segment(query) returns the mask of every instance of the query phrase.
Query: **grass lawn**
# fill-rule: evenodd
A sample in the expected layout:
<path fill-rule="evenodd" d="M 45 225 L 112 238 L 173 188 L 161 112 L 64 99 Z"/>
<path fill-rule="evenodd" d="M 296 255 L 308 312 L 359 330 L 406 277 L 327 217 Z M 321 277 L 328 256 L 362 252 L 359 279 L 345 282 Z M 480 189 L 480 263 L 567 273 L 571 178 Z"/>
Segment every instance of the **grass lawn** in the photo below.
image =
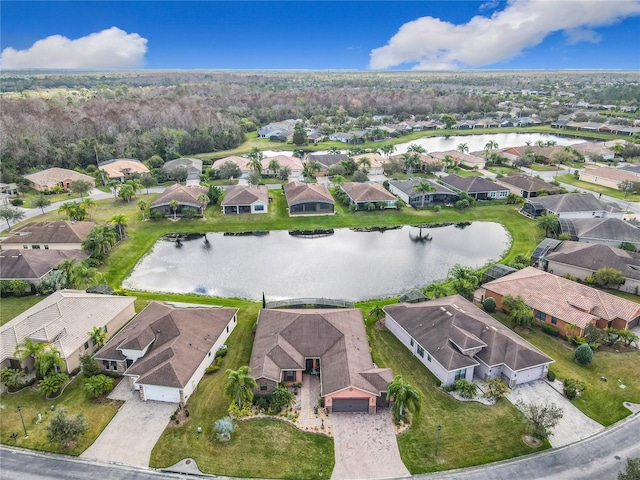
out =
<path fill-rule="evenodd" d="M 535 163 L 534 163 L 529 166 L 532 170 L 541 172 L 544 171 L 556 171 L 557 167 L 556 166 L 552 166 Z"/>
<path fill-rule="evenodd" d="M 640 194 L 629 194 L 625 199 L 625 193 L 619 190 L 596 184 L 575 179 L 575 177 L 571 174 L 565 174 L 554 177 L 556 180 L 581 188 L 613 197 L 624 201 L 635 202 L 640 201 Z"/>
<path fill-rule="evenodd" d="M 477 171 L 467 170 L 461 168 L 459 169 L 448 172 L 459 176 L 462 177 L 483 176 L 483 174 L 482 173 Z"/>
<path fill-rule="evenodd" d="M 493 166 L 486 169 L 495 174 L 507 175 L 511 173 L 517 173 L 521 171 L 517 168 L 513 168 L 501 166 L 497 167 Z"/>
<path fill-rule="evenodd" d="M 607 427 L 632 413 L 623 406 L 624 401 L 640 404 L 640 350 L 620 348 L 619 353 L 614 350 L 603 347 L 596 351 L 592 363 L 586 366 L 579 365 L 574 359 L 575 346 L 557 337 L 552 337 L 544 333 L 538 328 L 532 328 L 529 333 L 520 335 L 555 360 L 550 369 L 557 375 L 557 379 L 561 381 L 567 378 L 579 379 L 586 383 L 586 388 L 581 397 L 571 401 L 575 406 L 592 419 Z M 498 312 L 495 317 L 507 326 L 511 326 L 507 316 Z M 602 381 L 600 377 L 605 377 L 607 381 Z M 624 384 L 626 388 L 619 387 Z"/>
<path fill-rule="evenodd" d="M 229 403 L 222 395 L 227 369 L 236 369 L 249 363 L 253 339 L 252 329 L 261 304 L 229 299 L 215 299 L 214 304 L 241 307 L 238 316 L 238 324 L 228 340 L 229 351 L 219 372 L 204 377 L 196 391 L 188 401 L 190 413 L 189 421 L 177 427 L 168 427 L 152 451 L 150 466 L 159 468 L 171 465 L 188 456 L 194 458 L 203 472 L 232 476 L 253 477 L 311 479 L 329 478 L 334 464 L 333 440 L 320 434 L 303 433 L 286 423 L 275 420 L 254 420 L 237 422 L 231 441 L 223 444 L 216 441 L 214 423 L 226 415 Z M 195 296 L 169 296 L 173 300 L 188 301 L 199 298 Z M 149 301 L 154 295 L 141 295 L 141 302 Z M 197 438 L 196 428 L 201 426 L 203 433 Z"/>
<path fill-rule="evenodd" d="M 0 443 L 38 450 L 62 453 L 77 456 L 92 444 L 116 413 L 121 403 L 107 400 L 102 403 L 94 403 L 85 397 L 83 391 L 84 378 L 79 374 L 66 388 L 60 398 L 53 400 L 46 400 L 41 393 L 31 388 L 27 388 L 15 394 L 1 394 L 0 399 L 0 408 L 2 412 L 0 427 Z M 84 414 L 88 430 L 70 450 L 62 450 L 58 444 L 51 444 L 46 440 L 48 420 L 56 413 L 49 410 L 53 404 L 56 409 L 65 408 L 68 415 L 76 416 L 79 412 Z M 22 408 L 22 414 L 29 437 L 25 439 L 19 414 L 17 410 L 19 404 Z M 19 435 L 15 443 L 10 437 L 13 432 Z M 38 412 L 43 416 L 40 424 L 36 424 Z"/>
<path fill-rule="evenodd" d="M 436 386 L 436 378 L 388 331 L 369 325 L 368 334 L 372 349 L 374 362 L 381 367 L 392 367 L 394 375 L 399 374 L 421 392 L 422 406 L 411 427 L 407 432 L 397 438 L 402 460 L 412 474 L 452 469 L 492 462 L 538 451 L 549 445 L 536 449 L 527 446 L 522 440 L 526 426 L 524 418 L 512 404 L 505 399 L 490 407 L 474 402 L 459 402 Z M 437 425 L 443 425 L 440 436 L 438 460 L 435 457 Z"/>
<path fill-rule="evenodd" d="M 2 297 L 0 300 L 0 326 L 8 322 L 18 315 L 25 311 L 45 298 L 46 297 L 35 295 L 31 295 L 23 297 Z"/>

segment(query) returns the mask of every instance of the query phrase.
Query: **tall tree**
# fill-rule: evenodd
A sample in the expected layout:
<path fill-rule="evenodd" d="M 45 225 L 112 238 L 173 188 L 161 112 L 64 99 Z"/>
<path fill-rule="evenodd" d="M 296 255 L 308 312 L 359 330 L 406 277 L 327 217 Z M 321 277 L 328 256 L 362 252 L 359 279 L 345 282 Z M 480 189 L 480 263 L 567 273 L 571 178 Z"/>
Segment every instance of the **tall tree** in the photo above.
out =
<path fill-rule="evenodd" d="M 460 143 L 456 148 L 459 152 L 463 153 L 467 153 L 469 151 L 469 147 L 468 144 L 464 143 Z"/>
<path fill-rule="evenodd" d="M 42 214 L 44 214 L 45 213 L 44 208 L 49 206 L 51 203 L 50 199 L 45 195 L 41 193 L 39 193 L 33 198 L 32 202 L 32 206 L 35 208 L 41 208 Z"/>
<path fill-rule="evenodd" d="M 121 184 L 118 180 L 113 179 L 108 181 L 107 185 L 111 190 L 114 196 L 114 199 L 117 200 L 118 196 L 118 191 Z"/>
<path fill-rule="evenodd" d="M 138 201 L 138 206 L 141 211 L 142 215 L 142 219 L 144 222 L 145 218 L 145 214 L 147 207 L 148 209 L 148 203 L 144 200 L 142 199 Z"/>
<path fill-rule="evenodd" d="M 554 237 L 558 233 L 560 225 L 558 217 L 552 214 L 546 214 L 538 217 L 537 222 L 538 226 L 545 231 L 545 236 L 548 236 L 551 231 L 554 235 Z"/>
<path fill-rule="evenodd" d="M 95 267 L 91 267 L 85 262 L 79 262 L 74 268 L 72 272 L 72 283 L 77 287 L 84 284 L 87 289 L 89 288 L 91 283 L 96 283 L 101 279 L 101 275 Z"/>
<path fill-rule="evenodd" d="M 416 413 L 419 412 L 421 404 L 421 397 L 420 392 L 413 387 L 410 383 L 404 381 L 401 375 L 396 375 L 393 381 L 387 385 L 387 400 L 393 397 L 393 404 L 392 411 L 396 421 L 401 421 L 404 417 L 404 412 L 405 408 L 412 410 Z"/>
<path fill-rule="evenodd" d="M 40 378 L 45 378 L 49 372 L 65 369 L 65 363 L 59 350 L 54 346 L 50 344 L 46 344 L 42 350 L 35 358 L 35 368 Z"/>
<path fill-rule="evenodd" d="M 281 167 L 279 161 L 275 158 L 271 160 L 270 161 L 268 165 L 268 169 L 271 173 L 271 174 L 275 176 L 279 171 Z"/>
<path fill-rule="evenodd" d="M 37 359 L 39 355 L 43 352 L 46 344 L 41 342 L 36 342 L 26 336 L 23 341 L 17 345 L 14 353 L 22 362 L 29 357 L 34 357 L 34 359 Z"/>
<path fill-rule="evenodd" d="M 131 198 L 135 197 L 135 190 L 133 186 L 129 184 L 121 184 L 118 190 L 118 195 L 123 201 L 130 202 Z"/>
<path fill-rule="evenodd" d="M 110 222 L 111 226 L 115 228 L 119 236 L 121 242 L 125 235 L 126 228 L 128 219 L 124 214 L 116 214 L 111 217 Z"/>
<path fill-rule="evenodd" d="M 11 231 L 11 222 L 17 223 L 23 219 L 25 215 L 25 213 L 19 209 L 6 206 L 0 206 L 0 218 L 4 219 L 7 222 L 8 230 Z"/>
<path fill-rule="evenodd" d="M 91 230 L 84 241 L 82 243 L 82 249 L 88 252 L 94 258 L 102 259 L 106 256 L 116 243 L 117 239 L 117 234 L 113 228 L 105 226 L 99 225 Z"/>
<path fill-rule="evenodd" d="M 92 220 L 92 214 L 91 216 L 92 209 L 96 207 L 97 205 L 96 201 L 92 198 L 88 196 L 88 197 L 84 198 L 81 203 L 83 209 L 87 212 L 89 216 L 89 220 Z"/>
<path fill-rule="evenodd" d="M 198 196 L 198 202 L 200 205 L 201 209 L 201 213 L 203 217 L 203 220 L 206 220 L 205 212 L 206 206 L 210 203 L 210 199 L 208 195 L 204 193 L 203 193 Z"/>
<path fill-rule="evenodd" d="M 92 184 L 88 181 L 84 180 L 76 180 L 72 183 L 71 190 L 72 192 L 80 195 L 83 200 L 84 196 L 88 194 L 91 190 L 93 188 Z"/>
<path fill-rule="evenodd" d="M 430 182 L 423 180 L 414 185 L 413 190 L 417 193 L 423 194 L 437 190 L 437 188 Z M 422 195 L 421 207 L 424 207 L 425 195 Z"/>
<path fill-rule="evenodd" d="M 94 344 L 99 348 L 103 346 L 105 342 L 107 337 L 107 333 L 103 327 L 94 326 L 90 332 L 87 332 L 91 339 Z"/>
<path fill-rule="evenodd" d="M 227 380 L 224 387 L 224 393 L 227 398 L 241 409 L 245 406 L 251 404 L 257 384 L 254 378 L 249 373 L 249 366 L 242 366 L 237 370 L 227 370 Z"/>
<path fill-rule="evenodd" d="M 178 201 L 174 199 L 171 199 L 169 203 L 170 208 L 173 212 L 174 218 L 175 221 L 177 218 L 177 212 L 179 205 Z"/>

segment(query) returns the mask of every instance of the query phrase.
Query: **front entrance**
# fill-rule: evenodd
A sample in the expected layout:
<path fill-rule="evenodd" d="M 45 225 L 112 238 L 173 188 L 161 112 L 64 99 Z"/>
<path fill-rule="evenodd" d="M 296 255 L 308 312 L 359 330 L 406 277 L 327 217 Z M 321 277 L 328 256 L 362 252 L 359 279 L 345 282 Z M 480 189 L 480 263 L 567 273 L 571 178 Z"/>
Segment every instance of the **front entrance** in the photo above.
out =
<path fill-rule="evenodd" d="M 347 398 L 345 399 L 333 399 L 332 404 L 332 413 L 341 412 L 369 412 L 369 398 Z"/>

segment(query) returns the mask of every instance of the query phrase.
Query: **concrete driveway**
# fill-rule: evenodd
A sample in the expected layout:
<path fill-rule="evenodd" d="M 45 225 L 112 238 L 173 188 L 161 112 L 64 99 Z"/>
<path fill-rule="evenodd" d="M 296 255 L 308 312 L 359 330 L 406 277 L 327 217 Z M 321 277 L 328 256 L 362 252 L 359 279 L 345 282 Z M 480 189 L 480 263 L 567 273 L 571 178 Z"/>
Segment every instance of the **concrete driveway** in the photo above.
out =
<path fill-rule="evenodd" d="M 136 393 L 127 400 L 101 434 L 91 446 L 80 455 L 81 458 L 139 466 L 148 467 L 152 450 L 168 423 L 171 415 L 177 409 L 177 404 L 165 402 L 149 401 L 143 402 Z"/>
<path fill-rule="evenodd" d="M 556 390 L 547 382 L 543 380 L 539 380 L 515 387 L 506 397 L 517 406 L 517 402 L 542 404 L 553 403 L 563 409 L 563 416 L 559 423 L 552 431 L 549 440 L 553 448 L 561 447 L 594 435 L 605 429 L 602 425 L 589 418 L 584 414 L 567 399 Z"/>
<path fill-rule="evenodd" d="M 385 409 L 376 414 L 354 413 L 332 413 L 334 432 L 335 466 L 331 476 L 331 480 L 358 479 L 373 479 L 407 477 L 410 475 L 400 456 L 390 412 Z"/>

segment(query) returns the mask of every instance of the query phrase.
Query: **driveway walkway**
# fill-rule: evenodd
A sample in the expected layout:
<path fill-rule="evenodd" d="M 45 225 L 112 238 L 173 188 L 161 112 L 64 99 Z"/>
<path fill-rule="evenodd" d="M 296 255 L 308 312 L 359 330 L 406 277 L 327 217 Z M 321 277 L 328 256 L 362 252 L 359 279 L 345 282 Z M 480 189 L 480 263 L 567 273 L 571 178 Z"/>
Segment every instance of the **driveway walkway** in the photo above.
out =
<path fill-rule="evenodd" d="M 374 415 L 363 413 L 332 413 L 334 432 L 335 464 L 331 480 L 356 479 L 374 479 L 408 477 L 410 474 L 401 459 L 390 414 L 386 408 Z"/>
<path fill-rule="evenodd" d="M 549 438 L 551 445 L 555 448 L 564 446 L 591 436 L 603 430 L 603 426 L 588 417 L 557 391 L 547 382 L 543 380 L 539 380 L 515 387 L 506 397 L 517 406 L 517 402 L 521 400 L 525 403 L 531 403 L 542 404 L 553 403 L 563 409 L 563 416 L 559 423 L 553 430 Z"/>
<path fill-rule="evenodd" d="M 178 408 L 175 403 L 140 400 L 138 394 L 134 394 L 125 403 L 93 444 L 79 456 L 83 458 L 137 466 L 148 467 L 152 450 L 168 423 L 171 415 Z"/>

